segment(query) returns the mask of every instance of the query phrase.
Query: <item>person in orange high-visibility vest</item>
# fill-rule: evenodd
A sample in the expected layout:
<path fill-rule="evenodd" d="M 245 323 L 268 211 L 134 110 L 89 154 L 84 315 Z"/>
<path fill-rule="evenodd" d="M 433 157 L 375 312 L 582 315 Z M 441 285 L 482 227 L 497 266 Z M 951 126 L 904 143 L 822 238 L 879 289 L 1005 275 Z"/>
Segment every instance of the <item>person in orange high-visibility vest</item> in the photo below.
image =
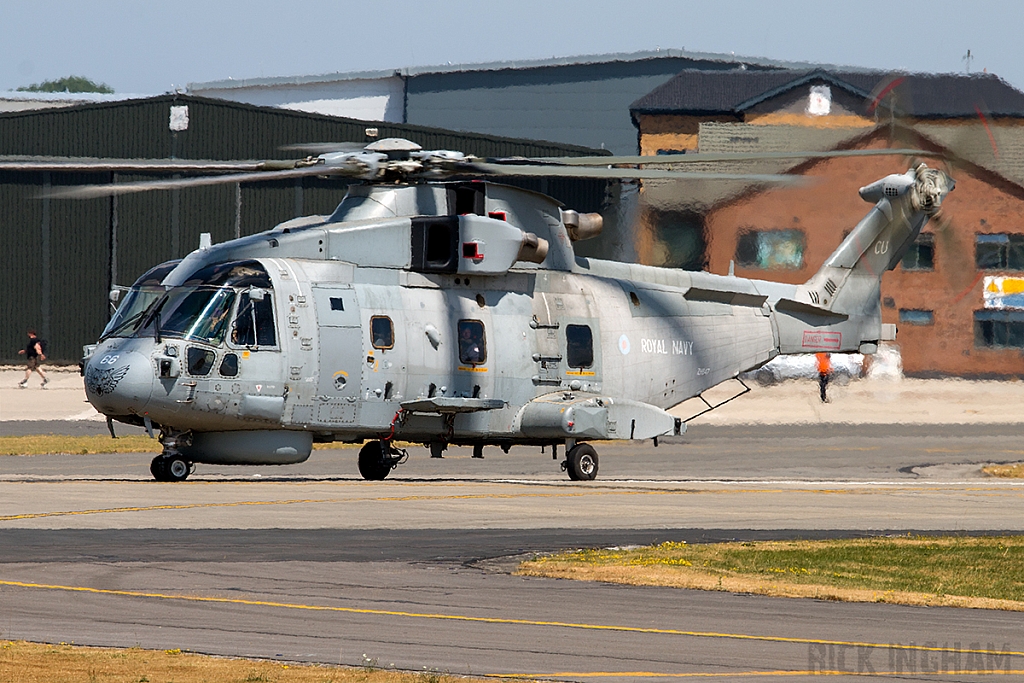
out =
<path fill-rule="evenodd" d="M 828 402 L 826 391 L 827 386 L 831 378 L 832 372 L 832 365 L 829 353 L 826 352 L 816 353 L 816 357 L 819 380 L 820 398 L 823 403 Z"/>

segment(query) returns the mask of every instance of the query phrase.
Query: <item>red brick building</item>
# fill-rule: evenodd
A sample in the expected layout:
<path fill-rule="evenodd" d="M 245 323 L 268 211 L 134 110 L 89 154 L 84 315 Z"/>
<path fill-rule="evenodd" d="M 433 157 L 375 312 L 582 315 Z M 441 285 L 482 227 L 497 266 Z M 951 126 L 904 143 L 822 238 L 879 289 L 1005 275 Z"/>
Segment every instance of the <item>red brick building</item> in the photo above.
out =
<path fill-rule="evenodd" d="M 860 74 L 856 87 L 839 75 L 816 72 L 785 81 L 777 74 L 768 75 L 772 87 L 759 95 L 734 85 L 765 86 L 764 75 L 727 77 L 713 93 L 694 94 L 689 102 L 683 88 L 691 76 L 682 76 L 633 105 L 642 150 L 651 153 L 671 151 L 665 145 L 681 145 L 673 153 L 692 151 L 781 151 L 899 147 L 927 150 L 955 158 L 946 170 L 956 179 L 956 188 L 897 268 L 882 277 L 883 321 L 897 324 L 905 372 L 912 375 L 953 375 L 969 377 L 1024 376 L 1024 95 L 994 77 L 910 77 L 880 96 L 871 82 L 893 83 L 893 78 Z M 642 262 L 699 267 L 724 275 L 733 264 L 737 276 L 797 283 L 808 280 L 871 207 L 859 198 L 857 189 L 890 173 L 903 173 L 918 159 L 887 156 L 803 161 L 771 160 L 732 165 L 729 170 L 796 173 L 812 180 L 803 186 L 759 188 L 720 184 L 644 183 L 635 248 Z M 734 122 L 724 123 L 726 105 L 714 112 L 714 98 L 725 99 L 747 97 L 729 112 Z M 905 109 L 879 115 L 879 102 L 899 94 Z M 975 103 L 984 100 L 990 115 L 979 118 Z M 675 138 L 670 137 L 671 123 L 685 124 Z M 924 160 L 932 166 L 947 164 L 941 158 Z M 689 137 L 694 119 L 699 120 L 694 138 Z"/>
<path fill-rule="evenodd" d="M 985 308 L 985 277 L 1024 276 L 1024 188 L 976 165 L 962 163 L 951 169 L 957 187 L 944 202 L 941 213 L 926 225 L 918 241 L 896 269 L 882 276 L 883 322 L 897 324 L 905 372 L 913 375 L 1024 376 L 1024 310 Z M 751 193 L 722 203 L 705 214 L 709 271 L 724 274 L 733 262 L 738 276 L 798 283 L 808 280 L 870 208 L 856 193 L 860 187 L 888 174 L 907 171 L 905 158 L 875 157 L 812 162 L 793 170 L 815 181 L 803 187 L 770 189 Z M 872 148 L 888 146 L 888 131 L 881 129 L 862 137 L 853 148 Z M 940 149 L 919 138 L 921 148 Z M 750 242 L 765 235 L 771 237 L 751 247 Z M 1022 245 L 1011 254 L 1011 241 Z M 997 253 L 1005 242 L 1007 254 Z"/>

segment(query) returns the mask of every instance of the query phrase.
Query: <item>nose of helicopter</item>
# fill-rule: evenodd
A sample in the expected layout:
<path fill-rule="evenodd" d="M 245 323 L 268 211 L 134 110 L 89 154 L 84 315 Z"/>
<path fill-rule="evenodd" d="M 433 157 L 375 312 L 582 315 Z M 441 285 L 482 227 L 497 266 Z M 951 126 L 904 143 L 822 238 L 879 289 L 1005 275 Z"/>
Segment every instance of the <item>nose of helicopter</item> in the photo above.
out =
<path fill-rule="evenodd" d="M 99 412 L 112 416 L 141 413 L 151 397 L 154 374 L 149 359 L 143 354 L 133 351 L 113 353 L 97 353 L 87 362 L 85 370 L 85 382 L 87 398 Z"/>

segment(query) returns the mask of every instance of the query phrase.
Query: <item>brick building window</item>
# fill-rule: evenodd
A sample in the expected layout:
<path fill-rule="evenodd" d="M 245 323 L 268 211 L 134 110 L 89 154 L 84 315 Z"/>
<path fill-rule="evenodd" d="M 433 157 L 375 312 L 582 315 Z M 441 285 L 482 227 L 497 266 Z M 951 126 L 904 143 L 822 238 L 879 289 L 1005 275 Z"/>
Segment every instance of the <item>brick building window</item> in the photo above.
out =
<path fill-rule="evenodd" d="M 770 270 L 775 269 L 798 269 L 803 266 L 806 238 L 803 230 L 747 230 L 740 233 L 737 243 L 735 258 L 737 264 L 744 267 Z"/>
<path fill-rule="evenodd" d="M 909 309 L 900 309 L 898 319 L 900 324 L 921 325 L 930 325 L 934 324 L 934 314 L 932 310 Z"/>
<path fill-rule="evenodd" d="M 651 226 L 654 239 L 654 247 L 648 256 L 650 265 L 699 271 L 707 267 L 707 241 L 702 216 L 694 212 L 683 211 L 652 210 L 647 214 L 645 222 Z"/>
<path fill-rule="evenodd" d="M 975 346 L 979 348 L 1017 348 L 1024 349 L 1024 311 L 984 310 L 975 312 L 974 319 Z"/>
<path fill-rule="evenodd" d="M 1024 270 L 1024 234 L 1016 233 L 999 233 L 997 234 L 976 234 L 976 267 L 981 270 Z"/>
<path fill-rule="evenodd" d="M 921 233 L 902 258 L 901 265 L 904 270 L 925 270 L 929 271 L 934 270 L 934 235 L 930 233 Z"/>

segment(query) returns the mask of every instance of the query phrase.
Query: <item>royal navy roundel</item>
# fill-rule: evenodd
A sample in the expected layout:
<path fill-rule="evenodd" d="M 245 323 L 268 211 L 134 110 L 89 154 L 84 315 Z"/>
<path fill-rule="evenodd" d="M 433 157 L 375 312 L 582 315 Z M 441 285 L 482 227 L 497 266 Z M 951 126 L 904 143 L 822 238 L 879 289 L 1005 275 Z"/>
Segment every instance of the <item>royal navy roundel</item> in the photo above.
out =
<path fill-rule="evenodd" d="M 630 351 L 630 342 L 628 337 L 624 334 L 619 337 L 618 343 L 618 347 L 620 351 L 623 355 L 628 355 Z"/>

